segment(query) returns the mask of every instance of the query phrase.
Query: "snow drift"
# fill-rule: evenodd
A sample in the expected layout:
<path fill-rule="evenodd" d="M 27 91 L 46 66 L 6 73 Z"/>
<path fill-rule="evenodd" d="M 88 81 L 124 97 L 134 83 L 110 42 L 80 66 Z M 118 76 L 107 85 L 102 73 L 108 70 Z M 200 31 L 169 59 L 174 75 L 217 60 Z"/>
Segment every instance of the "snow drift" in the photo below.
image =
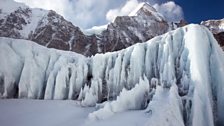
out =
<path fill-rule="evenodd" d="M 206 28 L 198 25 L 190 25 L 154 38 L 145 43 L 137 44 L 121 51 L 103 54 L 98 54 L 92 57 L 85 57 L 76 53 L 60 51 L 43 47 L 29 41 L 23 40 L 4 38 L 0 38 L 0 94 L 2 98 L 21 98 L 44 99 L 75 99 L 80 100 L 83 106 L 93 106 L 104 101 L 113 101 L 106 104 L 96 112 L 92 114 L 93 118 L 100 117 L 104 113 L 100 111 L 120 112 L 131 109 L 142 109 L 147 108 L 145 112 L 161 116 L 162 120 L 149 122 L 149 124 L 160 125 L 168 124 L 173 125 L 205 126 L 224 125 L 224 86 L 223 53 L 213 36 Z M 148 107 L 138 101 L 149 103 Z M 162 108 L 167 108 L 167 111 L 160 108 L 160 104 L 164 104 Z M 173 118 L 179 121 L 176 123 L 172 123 Z M 142 88 L 143 83 L 148 85 Z M 141 97 L 147 97 L 146 100 Z M 142 93 L 138 92 L 142 89 Z M 147 95 L 142 95 L 146 92 Z"/>

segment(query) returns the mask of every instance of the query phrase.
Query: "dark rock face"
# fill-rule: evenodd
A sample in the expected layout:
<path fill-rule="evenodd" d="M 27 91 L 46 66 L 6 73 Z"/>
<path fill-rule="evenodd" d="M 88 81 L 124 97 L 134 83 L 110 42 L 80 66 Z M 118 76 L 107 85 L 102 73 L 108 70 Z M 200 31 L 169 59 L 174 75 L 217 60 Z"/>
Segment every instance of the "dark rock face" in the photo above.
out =
<path fill-rule="evenodd" d="M 171 22 L 169 25 L 169 26 L 171 30 L 175 30 L 177 28 L 182 27 L 188 25 L 188 23 L 184 20 L 180 20 L 180 22 Z"/>
<path fill-rule="evenodd" d="M 126 16 L 120 16 L 115 19 L 114 22 L 110 23 L 107 27 L 107 29 L 102 32 L 101 35 L 92 35 L 95 36 L 97 42 L 96 43 L 98 53 L 103 52 L 108 52 L 120 50 L 139 42 L 144 42 L 154 37 L 165 33 L 169 30 L 169 26 L 167 22 L 164 20 L 162 16 L 160 16 L 156 10 L 149 5 L 148 4 L 144 4 L 135 14 L 136 15 Z"/>
<path fill-rule="evenodd" d="M 49 11 L 49 12 L 46 17 L 45 17 L 40 21 L 39 22 L 38 26 L 35 30 L 29 37 L 28 39 L 33 40 L 31 41 L 37 42 L 42 45 L 44 45 L 50 48 L 55 48 L 65 50 L 73 50 L 73 46 L 78 40 L 78 42 L 84 39 L 84 35 L 79 28 L 74 26 L 71 22 L 66 21 L 63 17 L 59 15 L 55 12 L 53 11 Z"/>
<path fill-rule="evenodd" d="M 104 46 L 105 48 L 105 52 L 110 51 L 114 51 L 122 49 L 132 45 L 136 43 L 137 42 L 143 42 L 148 40 L 156 36 L 163 34 L 167 32 L 169 28 L 168 24 L 164 20 L 158 21 L 160 20 L 155 20 L 149 19 L 147 16 L 146 18 L 137 16 L 135 17 L 123 16 L 121 17 L 117 17 L 113 23 L 109 24 L 107 30 L 103 31 L 102 35 L 103 35 Z"/>
<path fill-rule="evenodd" d="M 224 49 L 224 32 L 221 32 L 217 34 L 214 34 L 214 36 L 219 43 L 222 48 Z"/>
<path fill-rule="evenodd" d="M 2 19 L 0 19 L 0 36 L 6 37 L 17 38 L 24 38 L 20 35 L 19 30 L 23 30 L 21 29 L 24 27 L 22 26 L 27 24 L 26 20 L 23 18 L 29 18 L 31 12 L 32 11 L 28 8 L 23 9 L 19 7 L 17 10 L 11 13 L 4 18 Z"/>
<path fill-rule="evenodd" d="M 178 23 L 174 23 L 178 26 L 176 27 L 182 27 L 188 25 L 188 23 L 184 20 L 180 20 L 180 22 Z"/>

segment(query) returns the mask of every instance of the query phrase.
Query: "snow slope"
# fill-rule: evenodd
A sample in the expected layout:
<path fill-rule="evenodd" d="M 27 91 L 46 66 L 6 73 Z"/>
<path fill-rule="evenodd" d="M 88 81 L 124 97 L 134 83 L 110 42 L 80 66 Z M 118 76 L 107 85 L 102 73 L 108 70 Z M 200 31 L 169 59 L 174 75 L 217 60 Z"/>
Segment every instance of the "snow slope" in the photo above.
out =
<path fill-rule="evenodd" d="M 1 13 L 0 14 L 0 18 L 2 18 L 12 12 L 18 9 L 19 8 L 23 8 L 24 9 L 28 7 L 24 4 L 22 3 L 17 3 L 12 0 L 1 0 L 0 3 Z"/>
<path fill-rule="evenodd" d="M 224 117 L 222 113 L 224 112 L 224 88 L 223 53 L 213 36 L 205 27 L 198 25 L 190 25 L 154 38 L 145 43 L 137 44 L 121 51 L 103 54 L 98 54 L 92 57 L 87 58 L 78 54 L 50 49 L 40 46 L 29 41 L 4 38 L 0 38 L 0 77 L 0 94 L 4 97 L 12 97 L 42 99 L 75 99 L 80 101 L 81 106 L 93 106 L 104 101 L 108 101 L 104 104 L 97 106 L 97 110 L 89 115 L 88 118 L 93 121 L 105 119 L 104 117 L 111 118 L 118 113 L 130 110 L 140 110 L 146 108 L 145 113 L 151 115 L 146 125 L 166 125 L 179 126 L 183 125 L 192 126 L 203 126 L 224 125 Z"/>

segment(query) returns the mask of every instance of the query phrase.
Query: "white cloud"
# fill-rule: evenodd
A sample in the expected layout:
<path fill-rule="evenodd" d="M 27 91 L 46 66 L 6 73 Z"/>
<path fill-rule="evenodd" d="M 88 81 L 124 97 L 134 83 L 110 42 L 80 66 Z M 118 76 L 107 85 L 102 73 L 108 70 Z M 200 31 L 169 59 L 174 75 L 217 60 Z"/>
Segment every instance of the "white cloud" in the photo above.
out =
<path fill-rule="evenodd" d="M 70 21 L 75 25 L 80 27 L 83 29 L 89 28 L 96 25 L 101 25 L 105 24 L 109 21 L 111 21 L 117 16 L 128 15 L 142 0 L 40 0 L 14 0 L 19 2 L 23 2 L 29 6 L 35 8 L 41 8 L 49 10 L 53 10 L 65 17 L 65 19 L 69 20 Z M 169 20 L 172 19 L 178 19 L 183 16 L 182 10 L 180 6 L 177 5 L 173 2 L 168 2 L 162 5 L 156 4 L 154 7 L 162 13 L 168 15 L 166 16 Z M 156 0 L 147 0 L 151 2 Z"/>
<path fill-rule="evenodd" d="M 171 21 L 169 22 L 175 21 L 173 22 L 180 21 L 182 18 L 183 20 L 183 11 L 181 7 L 175 3 L 176 2 L 171 1 L 164 3 L 160 4 L 156 3 L 155 2 L 154 0 L 150 0 L 147 2 L 150 2 L 154 8 L 166 18 L 166 20 Z M 106 19 L 109 21 L 113 21 L 117 16 L 122 16 L 127 15 L 133 10 L 141 3 L 140 0 L 128 0 L 123 7 L 118 8 L 109 10 L 106 15 Z"/>
<path fill-rule="evenodd" d="M 68 10 L 65 10 L 65 12 L 71 12 L 64 15 L 69 18 L 68 19 L 73 21 L 75 24 L 79 25 L 84 28 L 87 28 L 94 25 L 99 24 L 104 24 L 105 22 L 105 14 L 109 5 L 109 0 L 75 0 L 71 2 L 72 4 Z"/>
<path fill-rule="evenodd" d="M 183 11 L 181 7 L 178 5 L 174 3 L 176 2 L 170 1 L 165 3 L 164 3 L 160 5 L 158 4 L 153 5 L 154 8 L 159 12 L 169 21 L 181 21 L 179 20 L 183 19 Z"/>
<path fill-rule="evenodd" d="M 137 7 L 139 3 L 138 0 L 128 0 L 123 7 L 109 10 L 106 15 L 106 19 L 109 21 L 112 21 L 118 16 L 128 15 L 131 11 Z"/>
<path fill-rule="evenodd" d="M 62 15 L 64 14 L 64 11 L 68 2 L 67 0 L 42 0 L 41 2 L 38 0 L 16 0 L 14 1 L 21 2 L 22 2 L 29 6 L 33 8 L 41 8 L 49 10 L 53 10 L 58 11 L 56 12 Z"/>
<path fill-rule="evenodd" d="M 95 25 L 102 25 L 107 23 L 106 18 L 106 14 L 109 9 L 112 8 L 119 6 L 126 1 L 124 0 L 40 0 L 16 0 L 14 1 L 22 2 L 33 8 L 41 8 L 49 10 L 53 10 L 62 15 L 68 20 L 72 22 L 74 24 L 81 27 L 81 28 L 86 29 L 84 28 L 89 28 Z"/>

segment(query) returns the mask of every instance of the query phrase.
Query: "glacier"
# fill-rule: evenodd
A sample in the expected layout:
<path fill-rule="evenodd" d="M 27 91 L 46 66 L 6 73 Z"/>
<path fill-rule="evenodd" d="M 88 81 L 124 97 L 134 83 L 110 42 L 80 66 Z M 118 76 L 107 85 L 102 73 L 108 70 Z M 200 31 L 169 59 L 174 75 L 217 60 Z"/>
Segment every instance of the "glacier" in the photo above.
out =
<path fill-rule="evenodd" d="M 58 100 L 65 99 L 78 100 L 83 107 L 98 106 L 96 111 L 89 114 L 89 120 L 99 120 L 110 117 L 117 113 L 129 110 L 144 110 L 146 114 L 152 115 L 145 125 L 155 125 L 162 126 L 166 125 L 179 126 L 183 125 L 192 126 L 203 126 L 224 125 L 224 81 L 223 77 L 224 73 L 224 55 L 222 49 L 209 31 L 203 26 L 191 24 L 152 39 L 144 43 L 139 43 L 120 51 L 101 54 L 97 54 L 91 57 L 87 57 L 73 52 L 60 51 L 55 49 L 49 49 L 27 40 L 15 39 L 0 37 L 0 98 L 5 98 L 54 99 Z"/>

